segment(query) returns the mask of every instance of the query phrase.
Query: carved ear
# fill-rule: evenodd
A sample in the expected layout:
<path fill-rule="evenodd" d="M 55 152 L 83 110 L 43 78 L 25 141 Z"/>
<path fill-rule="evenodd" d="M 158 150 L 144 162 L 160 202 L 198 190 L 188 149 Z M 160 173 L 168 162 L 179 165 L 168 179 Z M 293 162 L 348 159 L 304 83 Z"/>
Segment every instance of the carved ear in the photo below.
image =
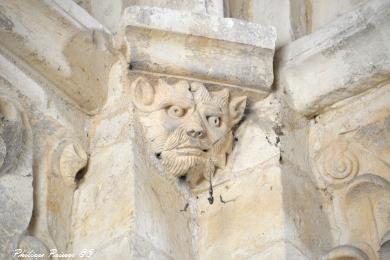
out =
<path fill-rule="evenodd" d="M 227 103 L 229 99 L 230 93 L 228 89 L 226 88 L 223 89 L 218 91 L 213 92 L 214 96 L 218 96 L 221 100 L 221 103 L 226 104 L 227 104 Z"/>
<path fill-rule="evenodd" d="M 133 82 L 131 87 L 132 97 L 134 103 L 139 109 L 144 110 L 151 106 L 154 102 L 155 94 L 155 89 L 151 86 L 147 80 L 142 77 L 139 77 Z"/>
<path fill-rule="evenodd" d="M 243 115 L 245 110 L 247 97 L 245 96 L 240 96 L 242 97 L 237 97 L 232 99 L 229 105 L 229 109 L 230 115 L 231 125 L 234 125 L 238 123 L 241 119 Z"/>

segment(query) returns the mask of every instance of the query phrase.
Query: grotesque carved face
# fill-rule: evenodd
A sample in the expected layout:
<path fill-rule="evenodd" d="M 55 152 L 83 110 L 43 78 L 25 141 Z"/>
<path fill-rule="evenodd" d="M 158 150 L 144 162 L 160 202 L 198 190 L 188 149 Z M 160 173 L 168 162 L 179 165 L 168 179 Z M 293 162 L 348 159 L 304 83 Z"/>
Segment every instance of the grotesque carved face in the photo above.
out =
<path fill-rule="evenodd" d="M 144 78 L 138 78 L 132 85 L 132 92 L 133 102 L 140 112 L 140 120 L 144 127 L 146 138 L 149 142 L 151 149 L 164 167 L 167 173 L 177 177 L 186 176 L 191 185 L 197 184 L 203 177 L 208 178 L 213 174 L 216 168 L 224 168 L 226 161 L 226 156 L 231 150 L 233 142 L 232 127 L 239 122 L 244 112 L 246 104 L 246 97 L 239 97 L 231 99 L 227 89 L 216 92 L 209 92 L 202 83 L 195 82 L 190 84 L 186 81 L 181 81 L 171 85 L 161 80 L 155 85 L 151 85 Z"/>

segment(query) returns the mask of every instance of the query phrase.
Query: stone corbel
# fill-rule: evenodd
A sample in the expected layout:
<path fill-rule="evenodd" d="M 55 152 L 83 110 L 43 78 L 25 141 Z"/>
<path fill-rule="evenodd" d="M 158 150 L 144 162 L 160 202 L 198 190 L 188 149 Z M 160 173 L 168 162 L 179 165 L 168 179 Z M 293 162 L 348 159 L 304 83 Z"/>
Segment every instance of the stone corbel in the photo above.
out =
<path fill-rule="evenodd" d="M 209 179 L 217 168 L 225 167 L 227 155 L 231 152 L 233 144 L 233 131 L 235 126 L 241 119 L 244 113 L 246 105 L 246 96 L 232 97 L 227 89 L 219 91 L 208 91 L 201 82 L 179 81 L 171 85 L 161 79 L 156 82 L 151 82 L 141 77 L 132 82 L 131 89 L 133 102 L 138 111 L 140 121 L 144 129 L 144 134 L 151 151 L 163 167 L 168 176 L 185 177 L 192 187 L 199 183 L 204 178 Z"/>

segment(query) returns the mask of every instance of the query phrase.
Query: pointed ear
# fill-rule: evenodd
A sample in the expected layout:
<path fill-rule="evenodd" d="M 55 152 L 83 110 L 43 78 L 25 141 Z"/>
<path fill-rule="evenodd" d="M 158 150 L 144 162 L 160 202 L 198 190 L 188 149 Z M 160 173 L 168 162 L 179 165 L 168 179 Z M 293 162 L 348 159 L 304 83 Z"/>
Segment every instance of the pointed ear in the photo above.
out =
<path fill-rule="evenodd" d="M 218 91 L 213 92 L 213 93 L 214 96 L 218 96 L 220 98 L 222 103 L 227 104 L 227 103 L 229 99 L 230 93 L 228 89 L 226 88 L 223 89 Z"/>
<path fill-rule="evenodd" d="M 148 107 L 152 105 L 154 103 L 155 95 L 155 90 L 150 84 L 147 80 L 142 77 L 139 77 L 132 83 L 131 87 L 131 91 L 133 102 L 138 109 L 144 110 Z"/>
<path fill-rule="evenodd" d="M 246 106 L 247 97 L 246 96 L 242 96 L 240 97 L 236 97 L 232 99 L 229 105 L 230 118 L 232 126 L 238 123 L 241 119 L 244 113 Z"/>

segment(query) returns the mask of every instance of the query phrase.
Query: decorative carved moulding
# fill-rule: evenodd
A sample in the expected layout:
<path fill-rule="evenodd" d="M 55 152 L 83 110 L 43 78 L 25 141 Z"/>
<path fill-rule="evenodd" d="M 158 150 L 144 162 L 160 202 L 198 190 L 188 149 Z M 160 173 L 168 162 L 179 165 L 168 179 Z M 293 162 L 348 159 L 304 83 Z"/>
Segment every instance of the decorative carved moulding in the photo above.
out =
<path fill-rule="evenodd" d="M 139 120 L 143 127 L 145 138 L 149 145 L 150 150 L 161 164 L 167 174 L 174 177 L 185 177 L 192 187 L 198 184 L 201 180 L 210 178 L 216 169 L 225 167 L 227 155 L 231 152 L 233 144 L 233 128 L 242 118 L 246 105 L 246 96 L 231 97 L 228 89 L 212 92 L 207 90 L 203 84 L 198 82 L 180 81 L 170 84 L 161 79 L 156 82 L 150 82 L 142 76 L 132 82 L 131 87 L 133 102 L 138 112 Z"/>
<path fill-rule="evenodd" d="M 390 37 L 390 2 L 386 0 L 367 1 L 356 9 L 341 16 L 321 29 L 307 36 L 301 38 L 281 49 L 277 56 L 279 67 L 277 78 L 278 84 L 284 91 L 292 108 L 305 115 L 311 116 L 319 113 L 336 102 L 358 94 L 368 89 L 373 88 L 390 79 Z"/>
<path fill-rule="evenodd" d="M 273 27 L 255 24 L 233 19 L 161 8 L 151 7 L 132 6 L 125 9 L 121 22 L 122 32 L 118 34 L 117 45 L 125 44 L 127 57 L 131 70 L 142 71 L 186 77 L 238 86 L 266 94 L 270 91 L 273 80 L 273 59 L 276 37 L 276 33 Z"/>
<path fill-rule="evenodd" d="M 37 81 L 52 85 L 70 98 L 86 112 L 91 112 L 103 105 L 107 96 L 107 85 L 109 69 L 116 59 L 110 49 L 110 33 L 84 10 L 72 1 L 44 1 L 34 0 L 30 1 L 16 0 L 14 1 L 0 1 L 0 18 L 2 22 L 0 26 L 0 52 L 24 71 L 31 75 Z"/>

